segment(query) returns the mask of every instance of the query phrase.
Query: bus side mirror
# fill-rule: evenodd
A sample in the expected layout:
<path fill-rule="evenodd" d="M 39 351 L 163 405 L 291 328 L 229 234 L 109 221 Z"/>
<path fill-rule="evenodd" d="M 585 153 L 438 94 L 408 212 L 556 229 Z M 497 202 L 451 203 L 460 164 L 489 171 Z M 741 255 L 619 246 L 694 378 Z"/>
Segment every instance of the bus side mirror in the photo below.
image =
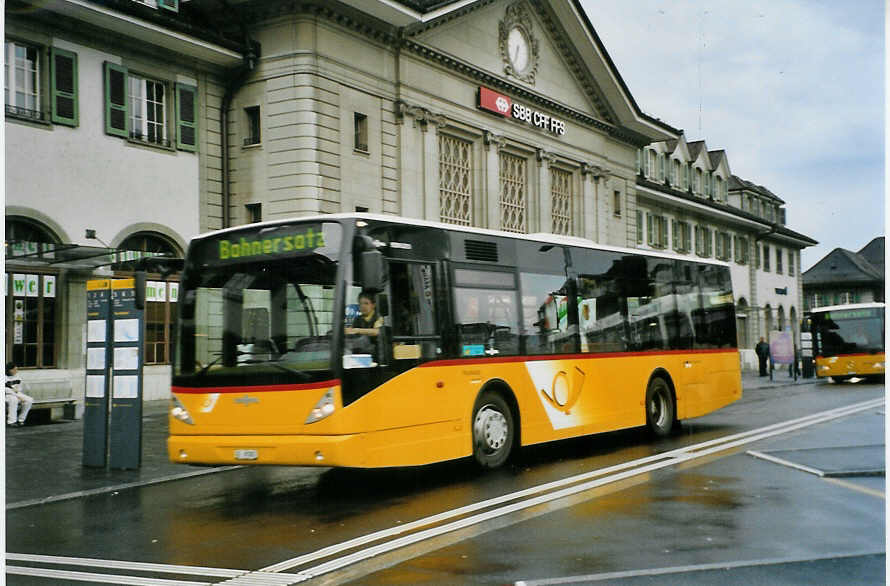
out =
<path fill-rule="evenodd" d="M 145 306 L 146 271 L 136 271 L 134 275 L 134 282 L 135 304 L 137 310 L 144 310 Z"/>
<path fill-rule="evenodd" d="M 362 251 L 360 264 L 363 289 L 370 291 L 377 292 L 384 291 L 386 279 L 386 269 L 382 253 L 376 250 Z"/>

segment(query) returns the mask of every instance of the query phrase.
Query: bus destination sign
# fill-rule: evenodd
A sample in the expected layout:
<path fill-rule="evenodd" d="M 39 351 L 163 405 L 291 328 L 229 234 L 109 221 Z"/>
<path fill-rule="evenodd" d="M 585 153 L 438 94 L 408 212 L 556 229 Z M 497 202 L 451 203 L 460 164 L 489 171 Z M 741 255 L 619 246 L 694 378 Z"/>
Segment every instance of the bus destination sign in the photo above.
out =
<path fill-rule="evenodd" d="M 298 226 L 287 226 L 277 230 L 267 232 L 242 234 L 216 240 L 214 250 L 208 250 L 209 261 L 223 261 L 256 259 L 284 254 L 290 254 L 309 253 L 326 246 L 325 235 L 318 225 Z"/>
<path fill-rule="evenodd" d="M 480 86 L 478 94 L 478 107 L 502 116 L 526 123 L 560 136 L 566 134 L 566 123 L 562 120 L 514 101 L 510 98 L 491 89 Z"/>

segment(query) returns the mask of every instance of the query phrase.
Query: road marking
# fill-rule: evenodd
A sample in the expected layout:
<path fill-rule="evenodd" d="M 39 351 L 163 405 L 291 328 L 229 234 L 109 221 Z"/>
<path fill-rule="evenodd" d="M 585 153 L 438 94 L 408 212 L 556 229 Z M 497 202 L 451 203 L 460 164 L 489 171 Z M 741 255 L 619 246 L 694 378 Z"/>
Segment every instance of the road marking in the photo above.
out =
<path fill-rule="evenodd" d="M 824 471 L 804 465 L 800 464 L 781 458 L 757 451 L 750 450 L 746 452 L 753 457 L 781 465 L 790 468 L 795 469 L 819 476 L 820 478 L 825 476 Z"/>
<path fill-rule="evenodd" d="M 836 478 L 824 478 L 825 481 L 859 492 L 882 499 L 886 499 L 885 493 L 882 491 L 858 485 L 854 483 Z"/>
<path fill-rule="evenodd" d="M 213 577 L 235 577 L 249 572 L 249 570 L 227 569 L 207 567 L 163 564 L 89 558 L 10 553 L 6 555 L 6 561 L 37 563 L 55 565 L 70 565 L 84 567 L 112 569 L 122 569 L 134 571 L 194 575 Z"/>
<path fill-rule="evenodd" d="M 375 541 L 476 510 L 578 482 L 579 484 L 445 524 L 379 544 L 298 572 L 304 581 L 415 543 L 492 519 L 635 476 L 728 450 L 743 445 L 880 406 L 885 400 L 881 398 L 827 411 L 713 440 L 549 483 L 416 521 L 408 524 L 377 532 L 264 568 L 262 572 L 288 570 L 325 557 Z M 596 480 L 588 479 L 609 475 Z"/>
<path fill-rule="evenodd" d="M 560 577 L 532 580 L 515 581 L 514 586 L 545 586 L 561 584 L 582 583 L 636 577 L 659 576 L 663 575 L 704 571 L 723 570 L 752 567 L 787 564 L 815 562 L 819 561 L 885 555 L 884 550 L 867 552 L 840 554 L 819 557 L 795 558 L 781 558 L 741 561 L 732 561 L 695 565 L 624 571 L 585 575 Z"/>
<path fill-rule="evenodd" d="M 668 467 L 680 465 L 734 449 L 740 446 L 882 406 L 884 398 L 867 401 L 680 448 L 544 484 L 423 518 L 413 522 L 368 534 L 272 565 L 254 572 L 213 568 L 198 568 L 106 560 L 93 560 L 82 558 L 53 558 L 62 563 L 80 565 L 121 564 L 120 568 L 148 571 L 185 573 L 184 568 L 194 569 L 196 575 L 211 576 L 216 572 L 229 572 L 230 584 L 296 584 L 416 543 L 428 540 L 500 517 Z M 370 544 L 395 537 L 425 527 L 430 528 L 367 547 L 292 574 L 276 574 Z M 60 571 L 7 566 L 7 573 L 22 571 Z M 8 554 L 6 559 L 24 561 L 25 554 Z M 171 581 L 166 582 L 183 586 L 194 583 Z M 31 556 L 33 561 L 50 556 Z M 147 582 L 115 582 L 130 584 L 143 584 Z M 462 518 L 458 518 L 477 511 L 484 511 Z M 163 584 L 157 580 L 149 584 Z M 437 524 L 457 518 L 449 523 Z"/>
<path fill-rule="evenodd" d="M 75 581 L 140 586 L 208 586 L 209 582 L 202 582 L 162 579 L 157 578 L 121 575 L 81 572 L 62 570 L 6 565 L 6 574 L 48 578 L 54 578 L 67 581 Z"/>

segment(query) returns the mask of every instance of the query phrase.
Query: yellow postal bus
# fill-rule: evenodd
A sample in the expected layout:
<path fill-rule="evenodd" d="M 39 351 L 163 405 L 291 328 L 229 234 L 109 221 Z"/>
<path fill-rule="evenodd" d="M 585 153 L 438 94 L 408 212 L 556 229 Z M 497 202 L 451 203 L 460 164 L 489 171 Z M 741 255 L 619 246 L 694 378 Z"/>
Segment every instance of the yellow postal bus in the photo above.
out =
<path fill-rule="evenodd" d="M 818 377 L 830 377 L 833 382 L 840 382 L 855 377 L 883 378 L 885 372 L 884 325 L 885 308 L 883 303 L 864 303 L 820 307 L 812 310 L 810 317 L 810 326 L 814 339 L 816 373 Z"/>
<path fill-rule="evenodd" d="M 484 467 L 500 467 L 519 446 L 645 425 L 660 437 L 671 433 L 679 420 L 701 416 L 741 398 L 741 383 L 729 267 L 719 262 L 698 262 L 670 255 L 600 246 L 585 240 L 548 235 L 521 235 L 385 216 L 348 214 L 270 222 L 215 232 L 194 239 L 188 249 L 182 281 L 168 448 L 171 461 L 189 464 L 250 464 L 373 467 L 417 465 L 472 456 Z"/>

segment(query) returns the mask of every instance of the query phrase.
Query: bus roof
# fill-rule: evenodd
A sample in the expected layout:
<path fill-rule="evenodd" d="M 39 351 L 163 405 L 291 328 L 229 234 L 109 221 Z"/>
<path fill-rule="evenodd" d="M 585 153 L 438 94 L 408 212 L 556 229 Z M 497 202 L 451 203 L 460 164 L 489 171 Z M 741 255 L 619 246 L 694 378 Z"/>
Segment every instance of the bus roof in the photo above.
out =
<path fill-rule="evenodd" d="M 855 309 L 878 308 L 884 309 L 885 304 L 881 302 L 872 302 L 868 303 L 846 304 L 819 307 L 810 310 L 810 313 L 819 313 L 823 312 Z"/>
<path fill-rule="evenodd" d="M 545 233 L 536 233 L 524 234 L 469 226 L 465 226 L 392 215 L 361 212 L 351 212 L 347 213 L 323 214 L 274 220 L 242 225 L 208 232 L 195 236 L 192 241 L 252 228 L 266 228 L 294 222 L 313 222 L 335 220 L 370 220 L 415 226 L 419 226 L 478 235 L 485 235 L 585 248 L 686 261 L 729 267 L 729 262 L 712 259 L 687 257 L 677 254 L 652 250 L 600 244 L 586 238 Z"/>

